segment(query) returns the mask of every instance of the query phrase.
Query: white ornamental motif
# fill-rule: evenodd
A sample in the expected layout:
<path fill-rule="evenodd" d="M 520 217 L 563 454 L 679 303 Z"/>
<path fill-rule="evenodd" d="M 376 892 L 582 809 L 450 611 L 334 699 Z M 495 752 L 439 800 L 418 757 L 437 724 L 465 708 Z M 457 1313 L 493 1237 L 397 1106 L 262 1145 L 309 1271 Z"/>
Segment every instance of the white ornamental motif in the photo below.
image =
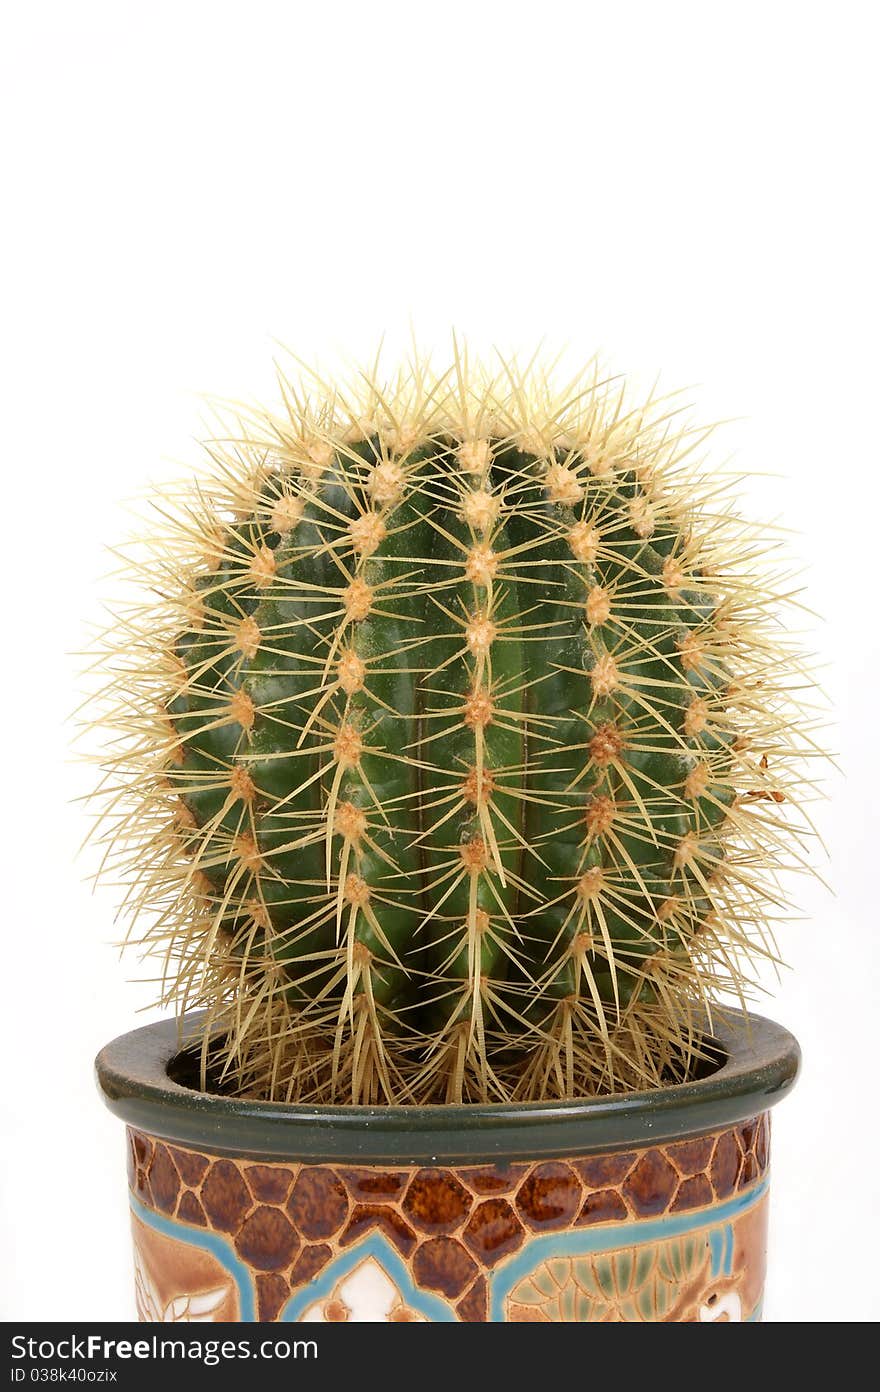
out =
<path fill-rule="evenodd" d="M 729 1291 L 699 1305 L 700 1322 L 742 1322 L 742 1303 L 739 1295 L 734 1289 Z"/>
<path fill-rule="evenodd" d="M 213 1322 L 228 1293 L 226 1286 L 195 1294 L 183 1294 L 174 1298 L 163 1306 L 159 1295 L 143 1264 L 140 1253 L 135 1245 L 134 1254 L 135 1280 L 135 1297 L 139 1317 L 142 1322 Z"/>
<path fill-rule="evenodd" d="M 424 1322 L 424 1317 L 406 1305 L 398 1288 L 383 1267 L 372 1257 L 367 1257 L 351 1271 L 337 1282 L 330 1294 L 308 1306 L 300 1317 L 300 1322 Z"/>

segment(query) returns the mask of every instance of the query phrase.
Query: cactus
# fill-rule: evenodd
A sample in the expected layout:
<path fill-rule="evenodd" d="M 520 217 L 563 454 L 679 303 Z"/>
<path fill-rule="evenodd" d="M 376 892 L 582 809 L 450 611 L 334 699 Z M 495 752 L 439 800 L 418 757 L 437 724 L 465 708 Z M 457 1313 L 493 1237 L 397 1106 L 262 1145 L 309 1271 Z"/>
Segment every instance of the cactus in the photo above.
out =
<path fill-rule="evenodd" d="M 776 958 L 771 925 L 785 905 L 776 877 L 783 863 L 800 863 L 809 721 L 795 704 L 801 661 L 777 616 L 784 586 L 769 571 L 770 541 L 737 518 L 719 475 L 691 463 L 707 438 L 668 399 L 631 407 L 621 386 L 592 372 L 559 390 L 539 369 L 474 370 L 461 354 L 444 377 L 416 361 L 392 383 L 310 396 L 282 378 L 283 412 L 255 411 L 209 447 L 209 479 L 159 507 L 167 523 L 138 563 L 149 589 L 113 621 L 106 648 L 104 820 L 108 859 L 129 883 L 126 908 L 151 920 L 140 942 L 163 957 L 163 1000 L 208 1007 L 201 1039 L 204 1077 L 227 1089 L 267 1098 L 355 1103 L 535 1099 L 662 1085 L 698 1065 L 715 998 L 732 989 L 745 998 L 753 958 Z"/>

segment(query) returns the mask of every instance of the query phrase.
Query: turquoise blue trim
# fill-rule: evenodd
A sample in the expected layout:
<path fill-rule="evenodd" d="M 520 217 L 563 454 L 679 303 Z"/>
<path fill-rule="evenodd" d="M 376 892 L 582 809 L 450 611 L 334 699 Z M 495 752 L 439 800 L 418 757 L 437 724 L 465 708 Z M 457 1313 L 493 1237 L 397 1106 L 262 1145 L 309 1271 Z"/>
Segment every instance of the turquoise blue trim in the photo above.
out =
<path fill-rule="evenodd" d="M 234 1279 L 238 1291 L 241 1322 L 256 1322 L 255 1296 L 253 1283 L 249 1269 L 241 1262 L 228 1240 L 221 1235 L 180 1224 L 145 1207 L 134 1195 L 130 1194 L 130 1203 L 132 1210 L 143 1223 L 164 1235 L 209 1252 L 215 1257 Z"/>
<path fill-rule="evenodd" d="M 725 1230 L 725 1242 L 726 1246 L 724 1258 L 723 1272 L 725 1276 L 730 1276 L 732 1271 L 733 1260 L 734 1238 L 732 1225 L 728 1224 Z"/>
<path fill-rule="evenodd" d="M 533 1271 L 542 1260 L 567 1256 L 581 1256 L 619 1248 L 628 1248 L 683 1235 L 701 1228 L 712 1229 L 709 1235 L 713 1275 L 717 1275 L 724 1264 L 728 1275 L 732 1256 L 732 1230 L 723 1226 L 754 1205 L 768 1189 L 766 1178 L 750 1190 L 709 1211 L 704 1210 L 689 1214 L 669 1215 L 657 1220 L 617 1224 L 593 1230 L 580 1230 L 549 1234 L 534 1239 L 508 1263 L 491 1274 L 489 1282 L 489 1322 L 504 1322 L 504 1306 L 507 1297 L 518 1282 Z"/>
<path fill-rule="evenodd" d="M 718 1277 L 722 1268 L 723 1254 L 725 1243 L 726 1228 L 717 1227 L 712 1229 L 708 1236 L 711 1259 L 711 1274 L 714 1280 Z"/>
<path fill-rule="evenodd" d="M 413 1283 L 411 1274 L 399 1255 L 381 1234 L 374 1232 L 359 1243 L 342 1253 L 305 1287 L 295 1293 L 282 1310 L 279 1319 L 284 1322 L 295 1322 L 306 1307 L 330 1293 L 340 1278 L 349 1273 L 367 1256 L 373 1256 L 395 1283 L 408 1304 L 433 1322 L 456 1322 L 456 1315 L 445 1300 L 418 1287 Z"/>
<path fill-rule="evenodd" d="M 730 1276 L 732 1270 L 734 1243 L 734 1237 L 732 1223 L 728 1222 L 721 1227 L 715 1227 L 709 1234 L 709 1241 L 711 1256 L 711 1274 L 714 1280 L 722 1275 Z"/>

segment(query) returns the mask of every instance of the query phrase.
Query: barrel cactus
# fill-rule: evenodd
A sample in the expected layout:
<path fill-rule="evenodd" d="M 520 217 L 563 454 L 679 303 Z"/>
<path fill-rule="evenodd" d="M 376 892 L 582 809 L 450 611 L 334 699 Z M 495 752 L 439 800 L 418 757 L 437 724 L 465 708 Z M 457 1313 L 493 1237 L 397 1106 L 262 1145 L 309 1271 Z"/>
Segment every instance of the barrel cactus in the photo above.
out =
<path fill-rule="evenodd" d="M 129 884 L 125 907 L 148 924 L 134 936 L 163 959 L 163 1000 L 208 1007 L 201 1030 L 203 1072 L 217 1086 L 262 1098 L 363 1103 L 538 1099 L 662 1085 L 695 1067 L 718 994 L 748 989 L 750 960 L 775 956 L 770 924 L 785 909 L 776 872 L 800 857 L 807 723 L 792 694 L 805 683 L 777 607 L 784 597 L 766 562 L 772 543 L 738 519 L 716 474 L 693 462 L 707 436 L 665 400 L 631 406 L 619 384 L 592 373 L 560 389 L 537 368 L 474 369 L 460 355 L 444 376 L 415 361 L 389 383 L 370 377 L 354 392 L 284 387 L 280 414 L 254 410 L 209 445 L 208 477 L 156 505 L 163 519 L 135 565 L 139 596 L 113 619 L 105 648 L 103 821 L 108 860 Z"/>

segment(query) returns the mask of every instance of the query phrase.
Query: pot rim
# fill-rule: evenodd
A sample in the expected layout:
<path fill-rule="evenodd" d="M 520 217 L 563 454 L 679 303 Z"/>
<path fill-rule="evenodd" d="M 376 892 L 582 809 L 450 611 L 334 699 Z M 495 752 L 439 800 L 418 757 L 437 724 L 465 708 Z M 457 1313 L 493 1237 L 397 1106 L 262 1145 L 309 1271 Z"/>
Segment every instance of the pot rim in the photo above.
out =
<path fill-rule="evenodd" d="M 714 1012 L 712 1043 L 725 1060 L 714 1072 L 700 1079 L 653 1090 L 566 1101 L 514 1103 L 361 1106 L 274 1103 L 203 1093 L 182 1085 L 169 1075 L 169 1065 L 182 1051 L 182 1036 L 198 1029 L 205 1016 L 200 1012 L 160 1021 L 119 1036 L 99 1052 L 95 1064 L 98 1087 L 109 1110 L 130 1125 L 162 1139 L 224 1155 L 315 1162 L 445 1164 L 582 1155 L 668 1141 L 706 1133 L 751 1118 L 772 1106 L 790 1092 L 799 1071 L 800 1049 L 792 1033 L 769 1019 L 732 1009 Z"/>

